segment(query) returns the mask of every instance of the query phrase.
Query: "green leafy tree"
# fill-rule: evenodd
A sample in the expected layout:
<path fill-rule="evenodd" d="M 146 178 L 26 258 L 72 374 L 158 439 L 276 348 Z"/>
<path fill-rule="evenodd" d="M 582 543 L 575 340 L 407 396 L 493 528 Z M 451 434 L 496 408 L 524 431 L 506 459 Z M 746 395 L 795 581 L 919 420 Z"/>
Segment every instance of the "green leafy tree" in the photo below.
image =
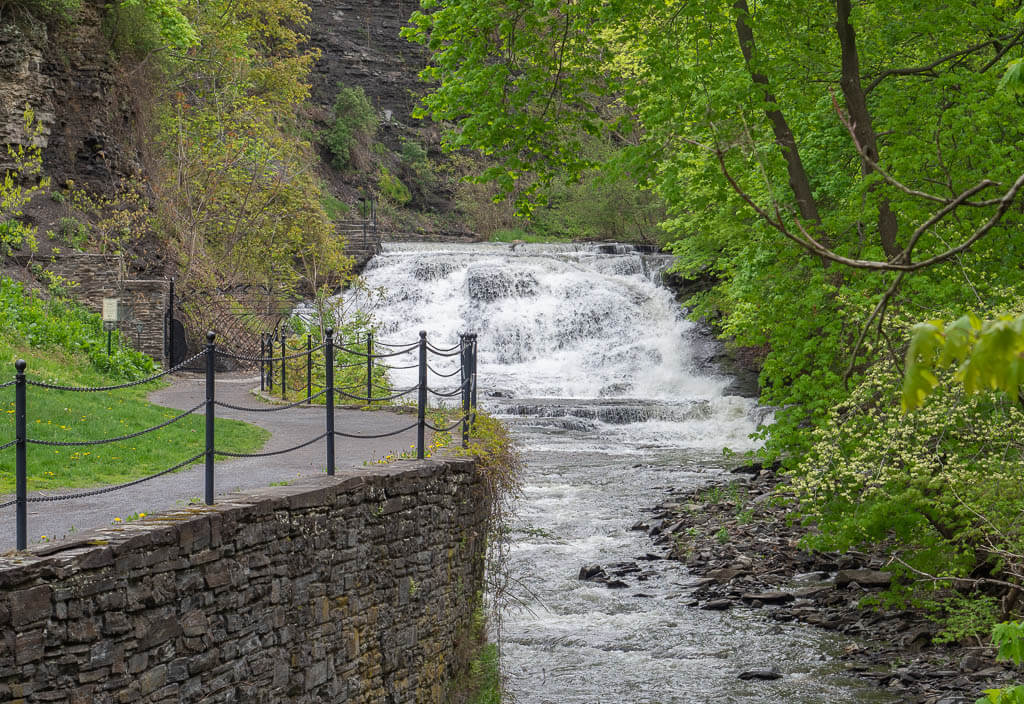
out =
<path fill-rule="evenodd" d="M 333 122 L 330 127 L 324 134 L 324 142 L 333 155 L 333 163 L 340 170 L 366 159 L 360 159 L 359 155 L 368 152 L 378 126 L 377 114 L 361 86 L 350 87 L 339 85 L 339 91 L 333 106 Z"/>
<path fill-rule="evenodd" d="M 664 227 L 681 274 L 715 276 L 718 285 L 691 300 L 696 314 L 718 319 L 722 334 L 765 353 L 761 374 L 762 402 L 777 407 L 775 425 L 765 429 L 766 453 L 785 458 L 803 515 L 819 525 L 816 546 L 829 549 L 861 546 L 891 549 L 905 575 L 969 588 L 987 581 L 1012 591 L 1022 578 L 1024 543 L 1019 529 L 1022 413 L 1013 395 L 1021 385 L 1017 319 L 998 319 L 1024 299 L 1021 191 L 1024 187 L 1024 105 L 1020 101 L 1024 36 L 1016 4 L 901 0 L 759 3 L 737 0 L 676 2 L 608 0 L 427 0 L 405 35 L 431 49 L 433 59 L 422 77 L 433 82 L 421 112 L 454 125 L 444 143 L 451 149 L 475 148 L 495 161 L 486 174 L 529 211 L 540 189 L 557 178 L 573 179 L 593 167 L 629 175 L 665 202 Z M 914 320 L 957 318 L 967 302 L 988 325 L 972 321 L 918 328 L 909 360 L 903 344 Z M 623 147 L 605 158 L 585 158 L 584 135 L 614 140 Z M 931 390 L 931 399 L 916 413 L 902 413 L 901 404 L 916 405 Z M 970 390 L 1000 388 L 1005 394 L 964 394 L 959 378 Z M 906 394 L 899 389 L 907 365 Z"/>
<path fill-rule="evenodd" d="M 309 48 L 302 30 L 309 21 L 309 7 L 298 0 L 215 1 L 195 4 L 174 4 L 196 37 L 186 53 L 175 49 L 189 36 L 159 34 L 168 51 L 160 55 L 167 86 L 156 109 L 154 148 L 158 170 L 151 186 L 156 196 L 158 219 L 178 253 L 184 279 L 205 285 L 228 282 L 264 283 L 275 290 L 294 290 L 309 271 L 311 256 L 324 259 L 315 267 L 319 281 L 307 283 L 314 289 L 326 279 L 344 280 L 350 261 L 339 254 L 342 246 L 323 207 L 322 187 L 313 170 L 316 159 L 312 146 L 301 138 L 299 110 L 309 94 L 308 74 L 317 53 Z"/>

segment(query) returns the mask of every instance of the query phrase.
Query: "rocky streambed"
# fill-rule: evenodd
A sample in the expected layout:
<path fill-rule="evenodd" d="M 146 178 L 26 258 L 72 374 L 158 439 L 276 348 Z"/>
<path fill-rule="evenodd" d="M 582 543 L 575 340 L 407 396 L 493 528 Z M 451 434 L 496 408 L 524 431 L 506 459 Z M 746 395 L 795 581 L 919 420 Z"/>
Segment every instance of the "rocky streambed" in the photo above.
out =
<path fill-rule="evenodd" d="M 887 689 L 904 701 L 925 704 L 973 704 L 985 689 L 1020 682 L 1020 675 L 1011 665 L 996 661 L 994 649 L 985 645 L 951 645 L 932 642 L 939 629 L 922 610 L 861 605 L 865 598 L 882 593 L 892 580 L 883 556 L 858 553 L 813 553 L 799 549 L 799 539 L 806 529 L 787 520 L 788 509 L 772 500 L 772 491 L 780 481 L 773 468 L 754 465 L 735 469 L 730 482 L 703 487 L 669 490 L 669 497 L 631 528 L 648 533 L 653 543 L 652 552 L 637 561 L 583 565 L 578 578 L 620 589 L 641 585 L 649 573 L 644 561 L 666 559 L 681 562 L 691 576 L 685 601 L 691 609 L 717 611 L 735 610 L 756 611 L 767 622 L 784 624 L 796 622 L 854 637 L 839 656 L 847 673 Z M 783 676 L 777 667 L 761 667 L 739 673 L 742 679 L 776 679 Z"/>

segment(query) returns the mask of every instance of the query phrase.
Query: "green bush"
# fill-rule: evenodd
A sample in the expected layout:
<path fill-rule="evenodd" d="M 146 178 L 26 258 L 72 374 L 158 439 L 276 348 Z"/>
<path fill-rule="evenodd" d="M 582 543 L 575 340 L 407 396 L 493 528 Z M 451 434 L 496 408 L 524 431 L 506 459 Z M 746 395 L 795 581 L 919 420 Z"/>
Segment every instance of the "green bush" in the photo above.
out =
<path fill-rule="evenodd" d="M 912 579 L 916 570 L 945 579 L 1018 573 L 1024 553 L 1024 536 L 1019 519 L 1024 500 L 1020 477 L 1024 459 L 1024 443 L 1019 429 L 1024 426 L 1024 410 L 1004 393 L 963 394 L 950 373 L 941 373 L 936 390 L 917 411 L 903 414 L 899 406 L 899 374 L 880 364 L 868 369 L 863 382 L 828 414 L 827 422 L 813 432 L 814 446 L 791 473 L 793 492 L 806 520 L 819 528 L 804 539 L 809 548 L 844 550 L 853 547 L 889 550 L 894 543 L 899 546 L 898 556 L 912 569 L 896 566 Z M 937 614 L 954 640 L 989 628 L 992 612 L 973 595 L 970 604 L 954 597 Z"/>
<path fill-rule="evenodd" d="M 345 169 L 357 161 L 356 154 L 360 149 L 368 150 L 375 134 L 378 124 L 378 116 L 369 101 L 362 87 L 347 87 L 339 84 L 339 91 L 333 107 L 333 124 L 323 134 L 324 142 L 333 155 L 333 162 L 339 169 Z"/>
<path fill-rule="evenodd" d="M 382 167 L 380 171 L 379 183 L 379 187 L 381 195 L 393 203 L 400 205 L 404 205 L 411 201 L 411 194 L 407 186 L 399 179 L 390 173 L 386 167 Z"/>

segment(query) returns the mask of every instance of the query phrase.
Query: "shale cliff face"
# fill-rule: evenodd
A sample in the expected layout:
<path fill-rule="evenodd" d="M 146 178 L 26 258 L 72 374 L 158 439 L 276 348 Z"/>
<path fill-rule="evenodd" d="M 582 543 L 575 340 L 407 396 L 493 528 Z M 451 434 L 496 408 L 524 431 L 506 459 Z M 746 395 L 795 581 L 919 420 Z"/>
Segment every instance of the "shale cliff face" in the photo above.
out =
<path fill-rule="evenodd" d="M 381 113 L 383 123 L 396 122 L 407 125 L 412 124 L 411 113 L 424 88 L 417 78 L 418 73 L 427 63 L 427 54 L 423 47 L 410 43 L 399 37 L 399 33 L 419 4 L 410 0 L 365 0 L 358 2 L 335 2 L 331 0 L 306 0 L 311 8 L 312 21 L 308 30 L 311 44 L 321 49 L 322 55 L 314 70 L 312 101 L 327 109 L 333 105 L 339 83 L 351 86 L 362 86 L 374 105 Z"/>
<path fill-rule="evenodd" d="M 24 144 L 27 140 L 21 116 L 27 103 L 31 106 L 43 128 L 39 146 L 43 147 L 44 169 L 56 185 L 69 179 L 99 191 L 107 190 L 122 177 L 137 171 L 137 160 L 131 148 L 132 111 L 126 90 L 120 86 L 117 67 L 102 27 L 103 1 L 85 0 L 79 19 L 68 27 L 50 27 L 26 15 L 4 14 L 0 19 L 0 145 Z M 5 169 L 8 165 L 6 149 L 0 146 L 0 162 Z"/>
<path fill-rule="evenodd" d="M 79 17 L 66 27 L 49 26 L 24 14 L 0 13 L 0 169 L 8 166 L 5 145 L 26 143 L 21 117 L 27 101 L 44 127 L 41 137 L 45 171 L 57 185 L 69 179 L 96 190 L 106 190 L 121 177 L 139 171 L 138 157 L 131 145 L 135 115 L 131 94 L 103 28 L 104 0 L 85 0 Z M 409 126 L 424 127 L 410 116 L 424 88 L 416 76 L 427 62 L 426 50 L 399 37 L 399 32 L 419 4 L 410 0 L 369 0 L 337 3 L 331 0 L 308 0 L 311 9 L 310 44 L 323 52 L 311 76 L 313 105 L 330 110 L 340 84 L 362 86 L 381 115 L 384 141 L 398 140 L 389 127 Z"/>

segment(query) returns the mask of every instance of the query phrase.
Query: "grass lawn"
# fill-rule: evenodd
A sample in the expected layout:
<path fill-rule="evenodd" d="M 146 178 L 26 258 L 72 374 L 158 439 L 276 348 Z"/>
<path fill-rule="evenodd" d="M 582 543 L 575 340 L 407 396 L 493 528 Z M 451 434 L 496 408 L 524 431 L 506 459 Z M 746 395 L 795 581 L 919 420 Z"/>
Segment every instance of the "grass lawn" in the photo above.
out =
<path fill-rule="evenodd" d="M 204 450 L 205 420 L 201 412 L 147 435 L 111 444 L 83 447 L 54 447 L 29 445 L 27 450 L 28 490 L 86 487 L 123 482 L 164 470 Z M 56 391 L 29 386 L 27 390 L 27 434 L 30 439 L 61 441 L 93 440 L 129 434 L 166 421 L 181 412 L 148 403 L 145 399 L 148 392 L 160 387 L 158 382 L 119 391 L 89 393 Z M 14 377 L 13 359 L 22 358 L 28 362 L 27 378 L 59 384 L 93 386 L 118 384 L 121 380 L 98 371 L 83 356 L 58 349 L 44 349 L 25 346 L 0 338 L 0 384 Z M 251 452 L 261 447 L 270 435 L 266 430 L 238 421 L 218 419 L 216 423 L 216 449 L 234 452 Z M 11 386 L 0 390 L 0 446 L 14 439 L 15 427 L 14 417 L 15 389 Z M 15 448 L 0 451 L 0 493 L 13 493 L 15 489 Z"/>

